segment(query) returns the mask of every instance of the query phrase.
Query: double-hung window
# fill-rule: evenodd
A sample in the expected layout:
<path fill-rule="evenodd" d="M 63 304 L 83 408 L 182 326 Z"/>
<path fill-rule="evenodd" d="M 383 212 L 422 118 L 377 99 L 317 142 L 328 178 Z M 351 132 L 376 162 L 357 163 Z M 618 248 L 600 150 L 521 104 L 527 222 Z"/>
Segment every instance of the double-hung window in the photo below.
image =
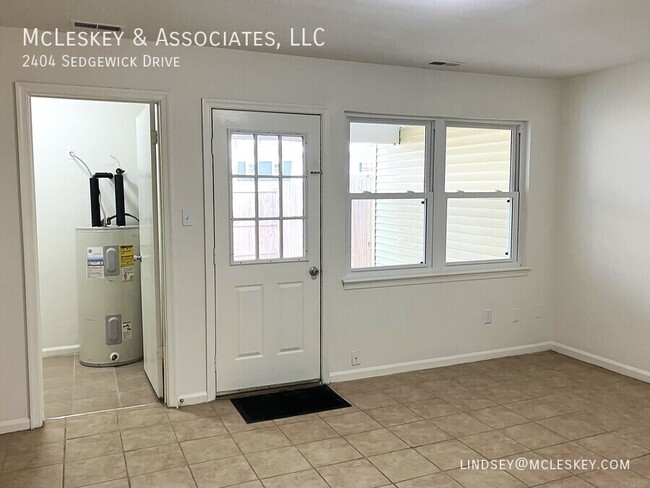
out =
<path fill-rule="evenodd" d="M 348 203 L 349 268 L 352 273 L 372 273 L 381 270 L 393 274 L 403 270 L 446 272 L 490 270 L 517 267 L 521 264 L 518 243 L 520 197 L 519 193 L 521 136 L 524 123 L 441 119 L 415 120 L 382 119 L 369 117 L 350 117 L 349 122 L 349 180 Z"/>

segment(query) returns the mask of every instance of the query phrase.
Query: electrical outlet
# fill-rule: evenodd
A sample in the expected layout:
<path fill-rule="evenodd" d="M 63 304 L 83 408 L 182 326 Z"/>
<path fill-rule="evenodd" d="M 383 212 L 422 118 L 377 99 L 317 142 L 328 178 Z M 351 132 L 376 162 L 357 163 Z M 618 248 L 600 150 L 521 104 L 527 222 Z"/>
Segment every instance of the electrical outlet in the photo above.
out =
<path fill-rule="evenodd" d="M 193 224 L 191 214 L 189 209 L 182 209 L 182 226 L 192 226 Z"/>
<path fill-rule="evenodd" d="M 488 325 L 492 324 L 492 309 L 490 308 L 486 308 L 483 312 L 483 324 Z"/>
<path fill-rule="evenodd" d="M 517 323 L 521 321 L 521 308 L 513 308 L 512 311 L 512 321 L 513 323 Z"/>
<path fill-rule="evenodd" d="M 351 354 L 351 362 L 352 366 L 357 366 L 361 364 L 360 353 L 360 351 L 356 350 L 358 351 L 352 351 Z"/>

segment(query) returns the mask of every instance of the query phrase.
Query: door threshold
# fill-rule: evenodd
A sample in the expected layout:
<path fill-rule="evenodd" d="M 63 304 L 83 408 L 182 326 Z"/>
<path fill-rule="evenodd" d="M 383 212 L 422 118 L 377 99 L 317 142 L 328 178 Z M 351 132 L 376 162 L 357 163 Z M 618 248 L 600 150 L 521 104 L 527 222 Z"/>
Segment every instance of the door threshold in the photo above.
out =
<path fill-rule="evenodd" d="M 217 399 L 227 399 L 244 397 L 264 393 L 275 393 L 281 391 L 287 391 L 312 386 L 318 386 L 323 384 L 320 378 L 315 380 L 303 381 L 259 387 L 248 388 L 219 393 L 217 393 Z"/>
<path fill-rule="evenodd" d="M 164 408 L 167 408 L 160 398 L 158 402 L 153 402 L 135 405 L 123 406 L 113 408 L 94 411 L 74 413 L 58 416 L 51 417 L 47 417 L 43 420 L 45 421 L 62 420 L 94 415 L 99 414 L 106 413 L 129 410 L 138 409 L 160 405 Z"/>

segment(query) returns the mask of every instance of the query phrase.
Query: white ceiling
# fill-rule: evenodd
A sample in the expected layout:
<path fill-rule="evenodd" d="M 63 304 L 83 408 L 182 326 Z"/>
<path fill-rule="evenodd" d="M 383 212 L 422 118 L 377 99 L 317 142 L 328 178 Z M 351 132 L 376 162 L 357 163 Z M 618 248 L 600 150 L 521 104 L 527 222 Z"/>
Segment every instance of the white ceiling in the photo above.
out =
<path fill-rule="evenodd" d="M 173 30 L 236 31 L 257 30 L 274 31 L 283 43 L 278 53 L 403 66 L 426 67 L 432 60 L 461 61 L 463 66 L 454 70 L 532 77 L 560 78 L 650 59 L 650 0 L 137 0 L 2 0 L 0 11 L 0 26 L 69 29 L 71 19 L 124 25 L 127 31 L 141 26 L 149 36 L 154 36 L 160 27 Z M 289 27 L 325 28 L 325 47 L 288 47 Z"/>

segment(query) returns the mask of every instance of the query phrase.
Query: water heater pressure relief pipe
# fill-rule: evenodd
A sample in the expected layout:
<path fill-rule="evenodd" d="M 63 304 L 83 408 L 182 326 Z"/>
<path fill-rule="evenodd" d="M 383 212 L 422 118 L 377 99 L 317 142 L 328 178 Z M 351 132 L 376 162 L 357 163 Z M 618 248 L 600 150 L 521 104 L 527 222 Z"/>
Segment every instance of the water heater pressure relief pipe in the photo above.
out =
<path fill-rule="evenodd" d="M 117 168 L 115 174 L 104 172 L 95 173 L 90 179 L 91 220 L 93 227 L 101 227 L 109 224 L 106 222 L 102 222 L 100 211 L 100 199 L 99 180 L 103 178 L 108 179 L 113 179 L 114 183 L 115 193 L 116 222 L 117 226 L 126 226 L 126 220 L 124 186 L 124 169 Z"/>
<path fill-rule="evenodd" d="M 123 176 L 124 172 L 121 168 L 117 168 L 114 176 L 115 194 L 116 222 L 117 226 L 125 226 L 126 224 L 125 204 L 124 187 L 124 178 Z"/>
<path fill-rule="evenodd" d="M 102 227 L 102 222 L 100 210 L 100 199 L 99 180 L 103 178 L 112 179 L 113 177 L 112 173 L 95 173 L 90 179 L 90 195 L 91 219 L 92 227 Z"/>

